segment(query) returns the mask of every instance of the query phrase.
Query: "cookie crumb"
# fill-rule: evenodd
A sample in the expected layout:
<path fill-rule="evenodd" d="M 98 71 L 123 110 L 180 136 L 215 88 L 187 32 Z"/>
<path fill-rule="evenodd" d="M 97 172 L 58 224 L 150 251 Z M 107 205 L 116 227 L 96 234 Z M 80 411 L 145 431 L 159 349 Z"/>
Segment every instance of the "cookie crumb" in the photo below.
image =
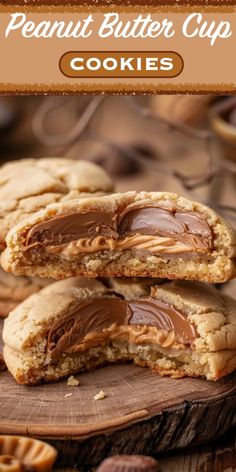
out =
<path fill-rule="evenodd" d="M 65 398 L 68 398 L 73 396 L 73 393 L 69 393 L 65 395 Z"/>
<path fill-rule="evenodd" d="M 78 386 L 80 383 L 81 382 L 77 379 L 76 379 L 73 375 L 69 377 L 67 381 L 67 385 L 70 386 Z"/>
<path fill-rule="evenodd" d="M 104 393 L 105 392 L 101 390 L 101 391 L 94 396 L 94 400 L 101 400 L 105 398 L 106 398 L 107 395 Z"/>

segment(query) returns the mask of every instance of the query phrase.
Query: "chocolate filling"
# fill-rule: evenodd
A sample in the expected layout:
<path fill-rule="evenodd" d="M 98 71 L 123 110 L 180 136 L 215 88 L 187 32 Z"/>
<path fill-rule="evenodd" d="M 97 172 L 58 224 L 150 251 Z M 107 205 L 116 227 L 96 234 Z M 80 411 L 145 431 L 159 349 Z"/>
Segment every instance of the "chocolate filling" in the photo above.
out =
<path fill-rule="evenodd" d="M 54 245 L 67 243 L 77 239 L 94 237 L 96 235 L 103 234 L 109 237 L 117 237 L 116 232 L 116 226 L 114 220 L 114 214 L 110 212 L 90 211 L 86 213 L 75 213 L 67 215 L 57 216 L 48 221 L 36 224 L 27 233 L 26 244 L 29 245 L 39 242 L 45 245 L 53 244 Z"/>
<path fill-rule="evenodd" d="M 99 298 L 87 301 L 79 305 L 69 314 L 62 319 L 56 322 L 51 328 L 48 337 L 48 351 L 53 358 L 57 358 L 61 353 L 66 353 L 75 352 L 77 347 L 83 342 L 88 334 L 95 333 L 100 333 L 108 329 L 113 325 L 118 326 L 131 326 L 133 325 L 153 327 L 169 332 L 174 332 L 177 342 L 190 346 L 197 335 L 195 328 L 188 320 L 184 313 L 176 309 L 168 303 L 149 297 L 136 300 L 127 300 L 113 297 L 115 298 Z M 97 343 L 99 346 L 99 336 Z"/>
<path fill-rule="evenodd" d="M 136 234 L 136 233 L 145 234 L 163 235 L 172 234 L 181 234 L 188 233 L 197 235 L 201 235 L 208 238 L 211 234 L 210 228 L 205 220 L 199 216 L 192 213 L 176 212 L 166 210 L 156 207 L 145 207 L 143 208 L 139 208 L 131 209 L 120 218 L 118 229 L 119 234 L 123 235 Z"/>
<path fill-rule="evenodd" d="M 67 215 L 56 216 L 45 222 L 38 223 L 28 230 L 26 237 L 26 248 L 39 243 L 45 246 L 52 245 L 60 245 L 85 238 L 88 239 L 98 236 L 103 236 L 109 239 L 120 240 L 135 234 L 172 237 L 174 240 L 183 242 L 190 245 L 203 252 L 208 252 L 212 249 L 213 239 L 211 230 L 206 220 L 202 217 L 194 213 L 177 211 L 172 211 L 149 205 L 135 207 L 131 205 L 126 208 L 124 212 L 119 215 L 116 213 L 99 210 L 92 210 L 87 212 L 75 213 Z"/>

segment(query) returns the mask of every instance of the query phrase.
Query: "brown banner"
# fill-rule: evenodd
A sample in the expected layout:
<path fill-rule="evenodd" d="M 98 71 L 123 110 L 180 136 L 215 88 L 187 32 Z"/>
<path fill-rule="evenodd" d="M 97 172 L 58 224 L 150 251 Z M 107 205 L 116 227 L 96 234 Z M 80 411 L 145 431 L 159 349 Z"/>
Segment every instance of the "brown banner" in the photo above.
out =
<path fill-rule="evenodd" d="M 93 6 L 96 2 L 96 7 L 104 6 L 104 2 L 108 6 L 114 7 L 119 6 L 127 7 L 128 6 L 134 7 L 135 6 L 149 6 L 153 7 L 168 6 L 182 6 L 186 7 L 201 6 L 205 7 L 208 6 L 216 6 L 218 7 L 223 5 L 227 6 L 232 5 L 236 5 L 236 0 L 179 0 L 112 0 L 106 0 L 106 2 L 103 0 L 68 0 L 70 1 L 62 0 L 0 0 L 0 5 L 10 5 L 23 6 L 28 5 L 41 6 L 39 7 L 45 6 L 52 5 L 68 7 L 73 6 L 84 6 L 87 8 Z"/>
<path fill-rule="evenodd" d="M 87 5 L 77 1 L 74 7 L 71 2 L 67 6 L 47 5 L 42 0 L 39 6 L 20 5 L 20 0 L 19 5 L 5 6 L 0 4 L 0 49 L 1 53 L 0 86 L 0 93 L 158 93 L 236 93 L 236 70 L 234 66 L 236 39 L 236 7 L 232 1 L 220 6 L 187 5 L 169 6 L 166 1 L 164 6 L 154 6 L 147 0 L 138 2 L 144 4 L 141 9 L 136 5 L 119 6 L 119 2 L 113 2 L 112 6 Z"/>

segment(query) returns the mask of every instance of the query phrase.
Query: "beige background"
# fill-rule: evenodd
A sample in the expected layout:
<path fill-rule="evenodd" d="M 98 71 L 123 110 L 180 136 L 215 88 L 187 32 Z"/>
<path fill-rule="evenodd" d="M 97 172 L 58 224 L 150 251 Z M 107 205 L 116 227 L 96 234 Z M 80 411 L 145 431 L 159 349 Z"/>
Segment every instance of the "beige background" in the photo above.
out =
<path fill-rule="evenodd" d="M 83 91 L 90 92 L 109 91 L 128 91 L 135 89 L 140 92 L 189 91 L 193 92 L 222 91 L 236 91 L 236 70 L 234 62 L 236 41 L 235 37 L 236 21 L 236 7 L 195 7 L 193 11 L 190 7 L 174 7 L 170 10 L 166 7 L 143 7 L 143 14 L 151 13 L 153 18 L 160 20 L 167 17 L 174 21 L 176 33 L 174 37 L 168 40 L 162 37 L 154 39 L 101 39 L 94 33 L 91 38 L 83 39 L 24 39 L 19 32 L 15 32 L 8 38 L 4 39 L 4 32 L 10 20 L 10 12 L 26 12 L 29 20 L 37 22 L 44 20 L 52 20 L 77 21 L 89 13 L 93 13 L 94 21 L 93 31 L 97 31 L 105 12 L 112 12 L 112 8 L 100 7 L 99 12 L 92 7 L 68 7 L 65 11 L 65 7 L 20 7 L 16 8 L 0 6 L 0 57 L 1 61 L 0 76 L 0 90 L 12 93 L 16 91 L 60 91 L 64 90 L 74 92 Z M 184 69 L 177 78 L 158 79 L 132 79 L 132 83 L 125 79 L 69 79 L 61 73 L 58 65 L 60 57 L 66 52 L 71 50 L 76 51 L 110 51 L 114 50 L 139 51 L 161 51 L 170 50 L 178 52 L 184 58 Z M 224 40 L 218 39 L 212 48 L 208 39 L 186 38 L 181 34 L 182 24 L 191 11 L 201 12 L 208 21 L 230 20 L 233 32 L 232 37 Z M 122 20 L 132 19 L 140 13 L 140 9 L 135 11 L 135 6 L 132 10 L 128 7 L 116 7 L 115 11 L 119 12 Z"/>

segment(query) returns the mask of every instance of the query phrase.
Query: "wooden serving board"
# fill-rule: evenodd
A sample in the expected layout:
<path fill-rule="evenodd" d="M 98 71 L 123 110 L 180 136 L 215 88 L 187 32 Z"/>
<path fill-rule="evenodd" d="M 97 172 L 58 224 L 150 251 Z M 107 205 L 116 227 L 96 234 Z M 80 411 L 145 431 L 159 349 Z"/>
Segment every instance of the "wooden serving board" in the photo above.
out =
<path fill-rule="evenodd" d="M 0 373 L 0 433 L 26 435 L 47 439 L 64 452 L 59 465 L 96 465 L 106 456 L 117 453 L 143 453 L 153 455 L 158 452 L 201 443 L 217 438 L 236 424 L 236 374 L 217 382 L 209 382 L 197 379 L 173 379 L 159 376 L 147 369 L 130 365 L 118 365 L 103 368 L 93 372 L 79 375 L 80 385 L 75 387 L 68 387 L 67 381 L 33 387 L 18 386 L 8 372 Z M 94 396 L 102 389 L 107 397 L 99 401 L 94 401 Z"/>

